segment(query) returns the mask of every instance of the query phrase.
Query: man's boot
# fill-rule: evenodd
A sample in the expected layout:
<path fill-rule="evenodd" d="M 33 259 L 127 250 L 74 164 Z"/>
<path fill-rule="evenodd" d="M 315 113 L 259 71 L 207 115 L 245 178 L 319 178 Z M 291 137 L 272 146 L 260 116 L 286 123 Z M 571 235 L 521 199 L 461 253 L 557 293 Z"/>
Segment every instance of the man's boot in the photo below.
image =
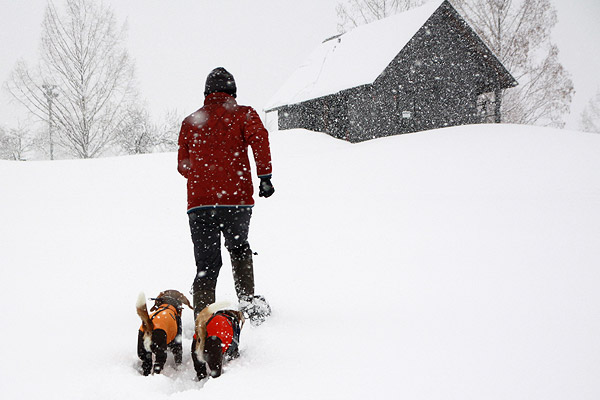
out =
<path fill-rule="evenodd" d="M 241 300 L 240 305 L 241 310 L 250 321 L 253 326 L 258 326 L 265 322 L 267 318 L 271 315 L 271 308 L 269 304 L 263 296 L 259 295 L 255 295 L 250 298 Z"/>
<path fill-rule="evenodd" d="M 236 293 L 239 300 L 250 298 L 254 295 L 254 285 L 253 262 L 251 253 L 249 254 L 245 254 L 243 258 L 232 257 L 231 260 Z"/>
<path fill-rule="evenodd" d="M 239 300 L 241 311 L 249 318 L 252 325 L 257 326 L 263 323 L 271 313 L 271 309 L 264 297 L 254 294 L 254 285 L 253 262 L 251 253 L 243 258 L 231 258 L 236 292 Z"/>
<path fill-rule="evenodd" d="M 194 290 L 193 295 L 194 317 L 195 319 L 199 313 L 207 306 L 215 302 L 215 290 L 199 289 L 198 290 Z"/>

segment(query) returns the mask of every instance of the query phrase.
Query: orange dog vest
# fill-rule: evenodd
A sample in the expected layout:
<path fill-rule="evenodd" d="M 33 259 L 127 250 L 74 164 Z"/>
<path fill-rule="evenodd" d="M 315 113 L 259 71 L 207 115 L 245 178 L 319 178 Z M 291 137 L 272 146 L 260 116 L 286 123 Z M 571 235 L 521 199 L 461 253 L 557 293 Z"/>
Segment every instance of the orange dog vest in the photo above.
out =
<path fill-rule="evenodd" d="M 167 304 L 163 304 L 158 310 L 150 315 L 150 318 L 154 325 L 154 330 L 160 329 L 164 331 L 167 335 L 167 343 L 171 343 L 175 338 L 177 334 L 177 318 L 178 314 L 176 309 L 174 306 Z M 139 330 L 144 331 L 143 326 L 141 326 Z"/>

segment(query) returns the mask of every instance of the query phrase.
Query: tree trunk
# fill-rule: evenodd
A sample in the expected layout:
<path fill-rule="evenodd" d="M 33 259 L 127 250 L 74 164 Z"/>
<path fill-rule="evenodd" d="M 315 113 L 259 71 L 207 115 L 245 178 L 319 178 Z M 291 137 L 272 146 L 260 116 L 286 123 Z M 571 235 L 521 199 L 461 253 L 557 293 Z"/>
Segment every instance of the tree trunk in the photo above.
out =
<path fill-rule="evenodd" d="M 494 122 L 496 123 L 500 123 L 502 122 L 501 113 L 502 93 L 502 89 L 496 89 L 494 92 Z"/>

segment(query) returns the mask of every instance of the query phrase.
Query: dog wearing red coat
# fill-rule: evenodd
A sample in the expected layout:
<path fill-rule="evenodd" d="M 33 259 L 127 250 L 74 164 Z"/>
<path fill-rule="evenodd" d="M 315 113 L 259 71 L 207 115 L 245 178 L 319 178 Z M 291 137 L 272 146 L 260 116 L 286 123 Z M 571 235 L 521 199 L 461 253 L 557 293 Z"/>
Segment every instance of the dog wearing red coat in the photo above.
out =
<path fill-rule="evenodd" d="M 221 375 L 224 361 L 232 360 L 239 357 L 239 341 L 241 330 L 245 321 L 244 315 L 241 311 L 224 308 L 222 304 L 215 303 L 208 306 L 201 311 L 196 318 L 194 339 L 192 343 L 192 357 L 194 366 L 199 380 L 203 380 L 209 375 L 215 378 Z"/>

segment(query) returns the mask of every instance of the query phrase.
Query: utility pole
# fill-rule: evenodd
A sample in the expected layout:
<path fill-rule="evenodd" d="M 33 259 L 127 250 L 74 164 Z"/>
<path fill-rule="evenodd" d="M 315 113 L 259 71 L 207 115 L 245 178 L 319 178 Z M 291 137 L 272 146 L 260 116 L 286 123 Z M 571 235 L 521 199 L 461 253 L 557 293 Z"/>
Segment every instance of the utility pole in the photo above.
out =
<path fill-rule="evenodd" d="M 56 85 L 48 84 L 43 84 L 42 87 L 44 90 L 44 95 L 48 102 L 48 128 L 49 138 L 50 156 L 50 160 L 54 160 L 53 153 L 53 148 L 52 125 L 52 107 L 54 99 L 58 96 L 58 93 L 54 92 Z"/>

